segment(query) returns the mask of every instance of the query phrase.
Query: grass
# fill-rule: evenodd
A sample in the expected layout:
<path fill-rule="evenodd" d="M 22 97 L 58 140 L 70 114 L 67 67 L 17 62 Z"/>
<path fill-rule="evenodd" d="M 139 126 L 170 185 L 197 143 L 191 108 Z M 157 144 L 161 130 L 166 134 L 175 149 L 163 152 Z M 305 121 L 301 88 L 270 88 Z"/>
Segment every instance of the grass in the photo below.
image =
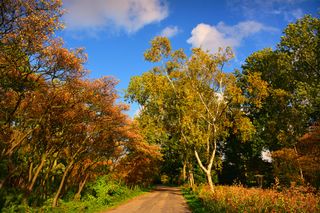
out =
<path fill-rule="evenodd" d="M 182 190 L 183 195 L 186 200 L 188 204 L 190 209 L 191 209 L 193 213 L 206 213 L 209 211 L 203 205 L 201 201 L 198 197 L 190 188 L 185 188 L 185 186 Z"/>
<path fill-rule="evenodd" d="M 207 186 L 200 186 L 193 191 L 189 189 L 183 189 L 183 193 L 192 211 L 196 213 L 209 212 L 320 212 L 320 196 L 308 188 L 302 187 L 294 187 L 280 191 L 272 189 L 248 188 L 240 186 L 216 186 L 213 193 Z"/>
<path fill-rule="evenodd" d="M 138 187 L 129 188 L 121 183 L 115 182 L 109 182 L 105 184 L 100 184 L 100 185 L 96 183 L 93 191 L 88 192 L 84 193 L 83 198 L 79 201 L 68 201 L 61 204 L 58 208 L 52 209 L 52 212 L 89 212 L 87 213 L 94 212 L 101 212 L 120 205 L 135 197 L 145 193 L 150 190 Z"/>
<path fill-rule="evenodd" d="M 110 205 L 106 207 L 101 208 L 100 210 L 107 211 L 107 210 L 115 208 L 125 203 L 126 203 L 136 197 L 144 194 L 151 191 L 151 188 L 144 188 L 132 193 L 128 195 L 126 196 L 128 197 L 123 197 L 120 199 L 116 200 Z"/>

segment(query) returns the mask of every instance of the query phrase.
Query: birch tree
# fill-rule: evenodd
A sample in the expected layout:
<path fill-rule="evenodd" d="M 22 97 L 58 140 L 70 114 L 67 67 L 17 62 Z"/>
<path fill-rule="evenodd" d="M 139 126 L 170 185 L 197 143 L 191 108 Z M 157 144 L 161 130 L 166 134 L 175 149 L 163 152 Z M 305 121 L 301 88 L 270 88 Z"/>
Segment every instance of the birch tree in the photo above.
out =
<path fill-rule="evenodd" d="M 145 73 L 140 77 L 134 77 L 131 82 L 128 89 L 128 97 L 144 106 L 140 116 L 147 114 L 152 115 L 158 120 L 158 123 L 176 132 L 179 141 L 186 159 L 195 158 L 199 166 L 206 175 L 209 186 L 213 190 L 212 172 L 218 165 L 219 160 L 216 155 L 218 147 L 218 143 L 224 143 L 230 131 L 240 135 L 244 142 L 254 133 L 254 128 L 250 120 L 243 111 L 241 107 L 245 102 L 249 101 L 242 93 L 241 88 L 237 86 L 236 78 L 231 72 L 227 73 L 223 71 L 224 65 L 232 58 L 233 54 L 229 48 L 216 54 L 212 54 L 198 48 L 194 48 L 191 55 L 187 60 L 182 50 L 172 51 L 169 40 L 166 38 L 156 37 L 151 43 L 151 48 L 146 51 L 145 56 L 148 61 L 160 63 L 160 66 L 156 66 L 152 71 Z M 255 86 L 264 87 L 265 83 L 260 79 L 258 75 L 252 76 L 249 84 L 252 88 Z M 146 76 L 154 76 L 152 80 L 147 81 Z M 151 111 L 152 106 L 157 106 Z"/>

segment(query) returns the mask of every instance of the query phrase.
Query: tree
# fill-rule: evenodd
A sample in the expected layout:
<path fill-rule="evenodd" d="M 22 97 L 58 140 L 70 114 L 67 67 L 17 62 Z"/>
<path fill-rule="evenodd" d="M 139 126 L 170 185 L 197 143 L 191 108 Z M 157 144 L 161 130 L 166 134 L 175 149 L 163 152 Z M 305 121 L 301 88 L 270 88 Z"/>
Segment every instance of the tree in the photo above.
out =
<path fill-rule="evenodd" d="M 182 111 L 183 99 L 179 96 L 184 96 L 182 86 L 182 81 L 178 82 L 180 73 L 178 69 L 183 63 L 186 57 L 181 50 L 171 51 L 171 46 L 168 39 L 160 37 L 156 37 L 151 44 L 151 48 L 145 52 L 145 59 L 151 62 L 167 61 L 163 67 L 156 67 L 151 71 L 145 73 L 141 76 L 132 77 L 126 97 L 132 101 L 137 101 L 142 107 L 137 119 L 144 135 L 149 142 L 161 144 L 165 163 L 172 161 L 179 162 L 183 161 L 183 166 L 182 171 L 183 181 L 185 181 L 189 155 L 188 157 L 187 145 L 181 136 L 181 129 Z M 168 167 L 167 169 L 168 164 L 161 169 L 171 176 L 171 181 L 180 175 L 172 171 L 179 171 L 178 165 L 173 165 L 177 168 Z M 173 160 L 168 158 L 174 157 Z"/>
<path fill-rule="evenodd" d="M 133 121 L 127 128 L 127 138 L 130 140 L 123 144 L 126 148 L 125 148 L 119 160 L 119 162 L 114 169 L 115 176 L 123 180 L 130 185 L 140 185 L 147 186 L 151 184 L 155 179 L 158 174 L 159 165 L 161 158 L 161 154 L 158 145 L 148 143 L 142 135 L 136 121 Z"/>
<path fill-rule="evenodd" d="M 289 24 L 285 30 L 280 42 L 275 50 L 265 49 L 254 53 L 246 59 L 246 63 L 243 65 L 242 80 L 239 81 L 245 84 L 247 80 L 247 76 L 257 72 L 268 84 L 268 89 L 269 95 L 262 104 L 262 108 L 249 107 L 248 110 L 257 130 L 256 140 L 261 141 L 263 147 L 271 151 L 280 151 L 274 153 L 274 157 L 279 160 L 280 152 L 287 153 L 291 153 L 292 158 L 285 160 L 289 166 L 297 156 L 296 152 L 299 139 L 305 134 L 309 126 L 319 119 L 320 100 L 319 97 L 320 92 L 319 81 L 319 24 L 320 26 L 319 18 L 309 16 L 305 16 L 295 23 Z M 304 180 L 303 170 L 299 164 L 296 165 L 298 169 L 299 178 Z M 247 94 L 246 86 L 243 86 L 243 91 Z M 276 162 L 273 163 L 277 167 Z"/>
<path fill-rule="evenodd" d="M 250 120 L 241 109 L 241 106 L 248 101 L 242 94 L 241 90 L 237 85 L 235 76 L 230 73 L 224 73 L 222 69 L 224 65 L 232 56 L 230 49 L 216 54 L 211 54 L 198 48 L 194 49 L 189 59 L 185 61 L 185 54 L 180 50 L 172 51 L 169 40 L 161 37 L 156 37 L 151 43 L 151 48 L 145 52 L 146 59 L 152 62 L 158 62 L 163 60 L 164 65 L 156 67 L 151 71 L 144 74 L 140 77 L 134 77 L 131 82 L 128 89 L 128 97 L 142 105 L 142 110 L 139 117 L 147 115 L 152 116 L 158 125 L 165 128 L 172 139 L 175 135 L 180 144 L 183 158 L 187 161 L 195 157 L 199 166 L 205 173 L 207 177 L 208 183 L 213 191 L 212 172 L 215 166 L 217 169 L 219 160 L 216 156 L 218 144 L 224 142 L 230 131 L 239 134 L 245 142 L 255 130 Z M 258 102 L 261 98 L 260 91 L 264 91 L 266 84 L 260 80 L 259 75 L 251 75 L 249 85 L 253 88 L 258 85 L 261 89 L 257 90 L 257 98 L 251 98 Z M 202 156 L 198 153 L 204 153 Z"/>
<path fill-rule="evenodd" d="M 131 162 L 132 170 L 144 166 L 150 169 L 156 158 L 160 158 L 157 148 L 146 143 L 140 136 L 138 132 L 133 131 L 132 122 L 123 112 L 128 109 L 127 105 L 115 102 L 118 98 L 115 88 L 117 81 L 110 77 L 93 80 L 89 80 L 85 78 L 86 71 L 84 67 L 86 56 L 82 49 L 69 50 L 63 46 L 63 41 L 55 37 L 54 32 L 62 28 L 59 18 L 62 14 L 61 1 L 57 0 L 25 0 L 17 0 L 9 1 L 5 0 L 0 3 L 0 117 L 0 209 L 7 203 L 5 199 L 13 197 L 19 202 L 21 198 L 28 204 L 39 205 L 52 196 L 52 207 L 57 206 L 59 198 L 65 194 L 68 189 L 77 188 L 76 198 L 80 198 L 81 192 L 88 180 L 92 180 L 103 171 L 110 172 L 121 162 L 125 161 L 140 162 L 138 166 Z M 143 159 L 152 159 L 144 163 Z M 146 158 L 140 158 L 143 154 Z"/>
<path fill-rule="evenodd" d="M 318 160 L 320 157 L 320 128 L 319 123 L 316 123 L 310 127 L 308 132 L 301 138 L 300 138 L 298 143 L 297 146 L 297 151 L 299 158 L 297 159 L 302 168 L 305 180 L 312 184 L 314 186 L 318 188 L 320 187 L 320 166 L 318 162 Z"/>

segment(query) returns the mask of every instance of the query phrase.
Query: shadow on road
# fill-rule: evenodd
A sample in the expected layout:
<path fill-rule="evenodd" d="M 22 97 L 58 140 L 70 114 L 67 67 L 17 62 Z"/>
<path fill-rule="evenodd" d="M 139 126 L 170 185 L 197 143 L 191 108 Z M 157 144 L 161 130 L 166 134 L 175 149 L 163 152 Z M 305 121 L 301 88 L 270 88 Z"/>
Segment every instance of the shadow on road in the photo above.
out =
<path fill-rule="evenodd" d="M 166 192 L 171 194 L 182 195 L 181 191 L 178 187 L 174 187 L 162 185 L 158 185 L 151 191 L 157 191 Z"/>

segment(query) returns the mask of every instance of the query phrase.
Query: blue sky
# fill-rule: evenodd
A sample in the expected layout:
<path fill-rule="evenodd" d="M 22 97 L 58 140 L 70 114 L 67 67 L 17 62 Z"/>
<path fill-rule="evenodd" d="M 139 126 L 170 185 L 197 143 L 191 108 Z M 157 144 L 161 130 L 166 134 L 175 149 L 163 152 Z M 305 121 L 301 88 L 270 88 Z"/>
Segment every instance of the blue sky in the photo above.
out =
<path fill-rule="evenodd" d="M 279 41 L 283 29 L 290 23 L 306 14 L 311 14 L 319 17 L 320 5 L 320 0 L 228 0 L 224 1 L 212 0 L 64 0 L 64 7 L 67 11 L 63 18 L 66 28 L 58 34 L 65 40 L 66 46 L 70 48 L 84 47 L 88 56 L 88 61 L 85 66 L 91 71 L 89 77 L 94 78 L 105 76 L 113 76 L 119 80 L 118 89 L 120 96 L 124 95 L 123 90 L 127 87 L 131 77 L 149 70 L 153 65 L 143 60 L 143 53 L 149 46 L 150 39 L 158 35 L 164 35 L 170 37 L 173 48 L 183 48 L 188 55 L 192 47 L 201 47 L 215 53 L 218 47 L 232 46 L 236 56 L 226 71 L 231 71 L 235 68 L 239 68 L 247 56 L 256 51 L 266 47 L 274 47 Z M 139 107 L 134 103 L 128 113 L 132 117 Z"/>

